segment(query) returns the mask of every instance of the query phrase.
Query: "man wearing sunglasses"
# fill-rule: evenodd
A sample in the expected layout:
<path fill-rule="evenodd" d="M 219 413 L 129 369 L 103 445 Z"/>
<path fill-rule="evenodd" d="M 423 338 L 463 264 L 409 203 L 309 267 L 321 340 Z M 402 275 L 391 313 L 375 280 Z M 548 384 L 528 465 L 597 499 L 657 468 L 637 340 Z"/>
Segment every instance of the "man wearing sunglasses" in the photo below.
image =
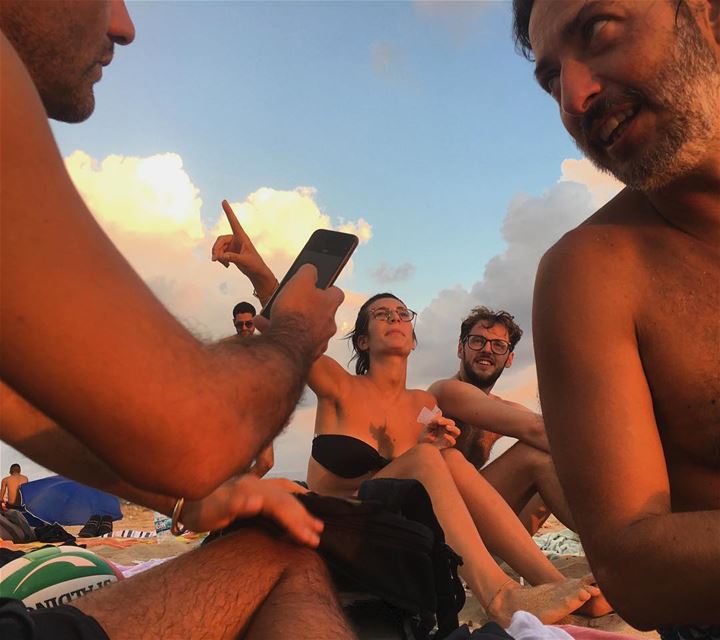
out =
<path fill-rule="evenodd" d="M 462 433 L 457 442 L 457 447 L 512 507 L 530 533 L 534 533 L 552 511 L 566 526 L 574 529 L 574 523 L 558 481 L 550 454 L 542 417 L 519 404 L 507 401 L 491 393 L 492 389 L 504 370 L 512 365 L 515 347 L 524 333 L 507 311 L 495 311 L 482 306 L 474 308 L 462 322 L 457 351 L 461 366 L 455 376 L 435 382 L 429 389 L 444 414 L 454 418 Z M 519 442 L 487 465 L 492 447 L 503 435 L 517 438 Z"/>
<path fill-rule="evenodd" d="M 252 336 L 255 332 L 255 323 L 254 319 L 256 314 L 256 309 L 250 302 L 242 301 L 237 304 L 233 309 L 233 323 L 238 336 L 242 338 Z"/>

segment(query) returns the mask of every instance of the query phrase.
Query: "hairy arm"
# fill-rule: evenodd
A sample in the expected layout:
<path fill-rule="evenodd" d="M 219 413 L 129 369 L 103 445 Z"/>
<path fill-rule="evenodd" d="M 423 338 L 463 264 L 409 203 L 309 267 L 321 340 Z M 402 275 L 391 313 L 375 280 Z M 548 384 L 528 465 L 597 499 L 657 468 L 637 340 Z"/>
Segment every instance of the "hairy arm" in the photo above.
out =
<path fill-rule="evenodd" d="M 513 437 L 544 451 L 550 452 L 543 421 L 541 416 L 519 405 L 489 396 L 473 385 L 456 379 L 446 379 L 434 382 L 428 390 L 437 398 L 438 405 L 445 415 L 451 416 L 462 423 L 504 435 Z"/>
<path fill-rule="evenodd" d="M 609 601 L 632 625 L 645 629 L 667 623 L 720 622 L 717 593 L 711 586 L 720 583 L 720 511 L 672 513 L 669 482 L 662 445 L 654 415 L 652 398 L 638 349 L 635 321 L 636 303 L 642 298 L 636 288 L 636 267 L 616 244 L 612 253 L 607 252 L 608 240 L 599 241 L 595 227 L 584 227 L 563 238 L 542 260 L 536 283 L 533 324 L 541 401 L 556 468 L 596 578 Z"/>
<path fill-rule="evenodd" d="M 161 512 L 171 516 L 175 504 L 175 498 L 142 490 L 118 477 L 108 466 L 79 441 L 0 382 L 0 404 L 3 408 L 1 426 L 4 440 L 32 459 L 64 476 Z M 296 541 L 313 547 L 318 545 L 322 523 L 313 517 L 298 503 L 286 494 L 305 491 L 296 484 L 281 478 L 259 482 L 256 477 L 246 475 L 229 479 L 207 497 L 198 501 L 186 501 L 181 514 L 181 521 L 193 531 L 202 531 L 222 528 L 237 518 L 245 518 L 261 514 L 273 519 L 284 527 Z"/>
<path fill-rule="evenodd" d="M 0 35 L 2 84 L 0 134 L 2 138 L 2 290 L 0 352 L 0 377 L 81 441 L 117 473 L 139 487 L 174 495 L 201 497 L 248 466 L 258 451 L 285 423 L 301 393 L 309 364 L 318 351 L 307 328 L 312 319 L 308 312 L 277 314 L 266 334 L 245 345 L 227 345 L 209 350 L 192 337 L 161 305 L 97 225 L 70 180 L 53 139 L 43 109 L 29 76 L 6 39 Z M 328 307 L 327 300 L 312 300 L 318 294 L 309 286 L 307 303 Z M 236 371 L 254 373 L 237 385 Z M 53 311 L 51 317 L 39 310 L 38 304 Z"/>

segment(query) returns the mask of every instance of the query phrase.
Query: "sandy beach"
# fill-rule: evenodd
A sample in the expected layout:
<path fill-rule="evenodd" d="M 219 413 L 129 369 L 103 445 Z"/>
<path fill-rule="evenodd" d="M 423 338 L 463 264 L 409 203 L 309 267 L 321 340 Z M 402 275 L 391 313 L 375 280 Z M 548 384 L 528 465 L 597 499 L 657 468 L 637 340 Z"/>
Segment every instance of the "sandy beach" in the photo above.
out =
<path fill-rule="evenodd" d="M 171 536 L 164 536 L 159 539 L 153 538 L 146 540 L 130 540 L 114 538 L 104 543 L 99 539 L 91 539 L 88 546 L 101 556 L 119 565 L 126 567 L 154 559 L 174 557 L 191 550 L 199 544 L 199 539 L 175 538 Z M 658 639 L 659 635 L 654 632 L 642 632 L 631 627 L 615 613 L 592 619 L 577 615 L 568 616 L 561 623 L 596 628 L 642 638 Z M 126 529 L 145 531 L 154 531 L 153 511 L 143 507 L 122 501 L 123 519 L 114 523 L 114 531 Z M 552 561 L 565 576 L 572 577 L 580 577 L 590 572 L 584 556 L 561 556 Z M 472 594 L 468 593 L 467 602 L 461 614 L 461 620 L 475 627 L 481 626 L 487 619 L 481 607 Z M 542 534 L 559 531 L 564 528 L 557 520 L 551 517 L 537 534 Z M 80 527 L 65 527 L 69 532 L 75 534 L 79 531 Z M 517 577 L 504 563 L 503 567 L 510 576 Z"/>

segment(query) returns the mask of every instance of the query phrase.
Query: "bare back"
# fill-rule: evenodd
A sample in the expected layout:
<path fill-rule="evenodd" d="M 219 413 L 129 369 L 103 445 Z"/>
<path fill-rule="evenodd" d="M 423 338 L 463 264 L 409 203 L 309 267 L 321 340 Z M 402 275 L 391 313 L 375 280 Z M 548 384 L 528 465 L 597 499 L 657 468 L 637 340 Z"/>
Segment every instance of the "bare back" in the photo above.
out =
<path fill-rule="evenodd" d="M 12 474 L 2 479 L 2 489 L 0 492 L 0 499 L 5 500 L 11 504 L 19 504 L 19 494 L 18 490 L 20 486 L 28 482 L 28 478 L 20 473 L 16 474 Z"/>

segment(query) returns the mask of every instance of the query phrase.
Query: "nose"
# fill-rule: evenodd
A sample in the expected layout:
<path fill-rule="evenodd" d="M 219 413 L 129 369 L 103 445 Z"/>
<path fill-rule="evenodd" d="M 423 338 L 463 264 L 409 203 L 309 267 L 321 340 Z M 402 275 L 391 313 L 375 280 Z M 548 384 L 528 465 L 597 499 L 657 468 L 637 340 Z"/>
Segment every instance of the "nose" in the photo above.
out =
<path fill-rule="evenodd" d="M 108 27 L 108 35 L 113 42 L 120 45 L 128 45 L 135 39 L 135 28 L 126 6 L 124 0 L 111 0 L 110 19 Z"/>
<path fill-rule="evenodd" d="M 481 352 L 490 353 L 492 352 L 492 346 L 490 340 L 487 340 L 483 346 L 481 350 Z"/>
<path fill-rule="evenodd" d="M 587 65 L 581 61 L 573 60 L 566 60 L 563 64 L 560 75 L 560 95 L 559 100 L 562 113 L 569 116 L 581 116 L 588 110 L 601 91 L 601 86 Z"/>

